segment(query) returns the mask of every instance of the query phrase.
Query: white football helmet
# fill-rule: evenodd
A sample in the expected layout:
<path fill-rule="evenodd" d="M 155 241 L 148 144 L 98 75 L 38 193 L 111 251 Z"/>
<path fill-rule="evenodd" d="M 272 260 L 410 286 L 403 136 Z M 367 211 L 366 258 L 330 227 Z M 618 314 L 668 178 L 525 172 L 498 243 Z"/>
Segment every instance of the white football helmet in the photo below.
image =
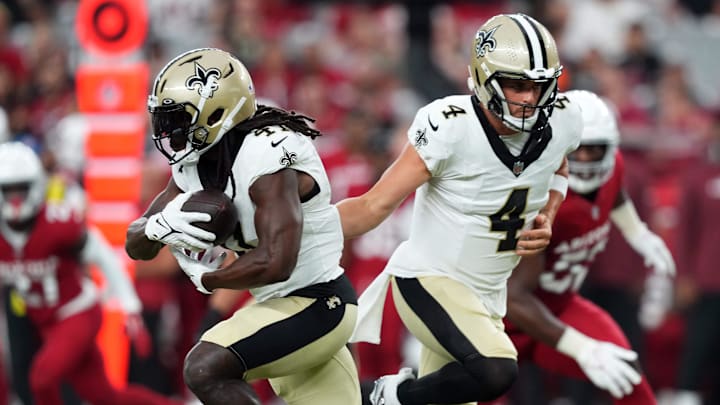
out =
<path fill-rule="evenodd" d="M 44 168 L 38 156 L 30 147 L 20 142 L 9 142 L 0 144 L 0 218 L 7 223 L 13 223 L 22 222 L 31 218 L 36 214 L 44 202 L 46 193 L 46 176 Z"/>
<path fill-rule="evenodd" d="M 607 103 L 594 93 L 583 90 L 573 90 L 560 94 L 559 103 L 566 102 L 575 103 L 582 109 L 583 129 L 580 146 L 589 145 L 605 146 L 605 151 L 600 159 L 592 162 L 581 162 L 573 159 L 573 152 L 568 156 L 569 164 L 569 187 L 574 191 L 581 194 L 589 193 L 597 189 L 609 179 L 614 169 L 616 153 L 620 142 L 620 138 L 615 115 Z"/>
<path fill-rule="evenodd" d="M 514 130 L 529 132 L 543 113 L 546 120 L 551 114 L 557 91 L 557 80 L 562 70 L 555 41 L 549 31 L 541 24 L 534 19 L 524 14 L 501 14 L 491 18 L 478 29 L 472 44 L 468 86 L 485 107 L 500 118 L 506 126 Z M 499 78 L 527 80 L 531 80 L 542 84 L 542 90 L 537 105 L 522 105 L 534 110 L 532 116 L 525 118 L 519 118 L 511 115 L 508 102 L 498 81 Z"/>
<path fill-rule="evenodd" d="M 257 109 L 254 86 L 248 71 L 238 59 L 229 53 L 216 48 L 200 48 L 183 53 L 172 60 L 160 71 L 155 80 L 152 91 L 148 98 L 148 109 L 151 115 L 153 139 L 158 150 L 167 157 L 171 165 L 183 161 L 187 164 L 196 163 L 200 156 L 212 146 L 218 143 L 231 128 L 254 115 Z"/>

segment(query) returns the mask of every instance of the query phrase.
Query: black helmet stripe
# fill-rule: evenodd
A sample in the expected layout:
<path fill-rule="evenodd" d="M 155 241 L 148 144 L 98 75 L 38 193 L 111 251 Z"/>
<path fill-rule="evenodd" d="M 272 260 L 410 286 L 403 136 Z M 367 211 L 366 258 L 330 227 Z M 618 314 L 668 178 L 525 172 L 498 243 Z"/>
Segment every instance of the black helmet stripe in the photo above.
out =
<path fill-rule="evenodd" d="M 508 15 L 518 26 L 524 37 L 528 47 L 529 55 L 530 68 L 533 69 L 541 68 L 546 69 L 548 68 L 548 61 L 544 41 L 535 21 L 526 15 L 520 13 Z"/>
<path fill-rule="evenodd" d="M 542 59 L 542 67 L 547 69 L 549 66 L 546 45 L 544 42 L 544 39 L 538 27 L 540 25 L 537 21 L 532 18 L 528 16 L 524 15 L 524 16 L 531 24 L 533 30 L 539 41 L 539 47 L 541 51 Z"/>

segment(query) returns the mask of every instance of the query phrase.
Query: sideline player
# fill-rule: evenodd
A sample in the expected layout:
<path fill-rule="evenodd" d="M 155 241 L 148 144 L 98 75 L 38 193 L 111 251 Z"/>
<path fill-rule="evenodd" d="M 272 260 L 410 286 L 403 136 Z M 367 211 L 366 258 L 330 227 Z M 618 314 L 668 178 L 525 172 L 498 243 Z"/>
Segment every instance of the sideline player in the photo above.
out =
<path fill-rule="evenodd" d="M 152 259 L 164 245 L 169 245 L 180 265 L 199 291 L 208 294 L 218 288 L 249 290 L 256 301 L 209 329 L 185 358 L 184 381 L 204 404 L 257 404 L 259 399 L 248 382 L 267 377 L 278 396 L 291 405 L 360 405 L 359 383 L 354 361 L 346 345 L 355 325 L 357 310 L 355 292 L 339 264 L 343 246 L 342 230 L 337 211 L 330 203 L 330 187 L 322 162 L 311 140 L 321 134 L 307 125 L 309 118 L 269 106 L 257 105 L 251 78 L 242 63 L 228 52 L 212 48 L 189 50 L 170 61 L 159 73 L 148 101 L 155 144 L 172 165 L 172 176 L 165 190 L 159 194 L 142 217 L 133 222 L 128 229 L 126 249 L 132 259 Z M 191 193 L 201 189 L 221 189 L 235 201 L 240 220 L 233 237 L 224 245 L 240 254 L 230 265 L 220 268 L 223 256 L 212 244 L 214 235 L 191 224 L 196 221 L 209 221 L 209 214 L 180 210 Z"/>
<path fill-rule="evenodd" d="M 474 95 L 454 95 L 433 101 L 419 110 L 408 132 L 408 143 L 400 155 L 367 194 L 338 202 L 345 238 L 351 238 L 371 230 L 391 214 L 407 196 L 416 191 L 410 238 L 396 249 L 384 271 L 364 292 L 360 301 L 360 322 L 353 340 L 377 342 L 387 286 L 391 284 L 394 303 L 406 327 L 423 343 L 418 380 L 409 368 L 378 380 L 370 399 L 374 405 L 461 403 L 492 400 L 505 393 L 517 377 L 516 351 L 501 322 L 506 310 L 506 281 L 522 256 L 540 253 L 550 241 L 552 221 L 567 189 L 567 154 L 578 146 L 582 124 L 580 111 L 572 108 L 561 118 L 551 115 L 562 68 L 553 37 L 543 25 L 523 14 L 499 14 L 480 26 L 472 43 L 469 85 Z"/>
<path fill-rule="evenodd" d="M 556 217 L 551 242 L 544 254 L 523 258 L 509 280 L 508 314 L 506 320 L 507 331 L 519 351 L 519 360 L 532 361 L 540 367 L 567 376 L 587 379 L 613 396 L 616 404 L 656 404 L 653 391 L 639 370 L 636 353 L 631 350 L 627 339 L 617 323 L 602 309 L 579 295 L 578 291 L 595 256 L 605 248 L 612 223 L 617 226 L 627 241 L 658 274 L 673 275 L 675 271 L 673 259 L 663 241 L 648 229 L 638 216 L 632 202 L 623 190 L 623 160 L 618 148 L 619 136 L 615 116 L 604 102 L 596 94 L 586 91 L 574 90 L 559 94 L 554 113 L 561 118 L 574 104 L 582 109 L 583 127 L 581 145 L 569 157 L 569 192 Z"/>
<path fill-rule="evenodd" d="M 84 263 L 91 261 L 96 262 L 116 288 L 128 281 L 122 278 L 124 270 L 107 271 L 115 267 L 107 255 L 115 254 L 85 225 L 83 212 L 75 205 L 46 203 L 46 174 L 38 156 L 27 146 L 19 142 L 0 143 L 0 275 L 3 283 L 11 284 L 24 301 L 27 316 L 40 335 L 41 345 L 31 361 L 29 383 L 34 401 L 39 404 L 61 404 L 60 389 L 61 382 L 67 381 L 82 399 L 92 403 L 113 404 L 177 404 L 141 386 L 131 385 L 120 391 L 111 385 L 105 372 L 103 359 L 95 340 L 101 326 L 102 314 L 98 294 L 93 283 L 85 273 Z M 125 294 L 134 294 L 129 284 Z"/>

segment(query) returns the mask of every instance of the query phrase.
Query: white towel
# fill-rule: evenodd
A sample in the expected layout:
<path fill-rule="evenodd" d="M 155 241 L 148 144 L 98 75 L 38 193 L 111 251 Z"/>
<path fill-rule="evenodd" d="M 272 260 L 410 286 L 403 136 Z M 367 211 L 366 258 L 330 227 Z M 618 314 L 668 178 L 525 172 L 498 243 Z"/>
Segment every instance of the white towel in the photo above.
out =
<path fill-rule="evenodd" d="M 380 336 L 383 313 L 387 291 L 390 281 L 390 275 L 385 272 L 381 272 L 365 290 L 358 299 L 358 316 L 354 331 L 350 339 L 351 343 L 360 342 L 366 342 L 376 344 L 380 343 Z"/>

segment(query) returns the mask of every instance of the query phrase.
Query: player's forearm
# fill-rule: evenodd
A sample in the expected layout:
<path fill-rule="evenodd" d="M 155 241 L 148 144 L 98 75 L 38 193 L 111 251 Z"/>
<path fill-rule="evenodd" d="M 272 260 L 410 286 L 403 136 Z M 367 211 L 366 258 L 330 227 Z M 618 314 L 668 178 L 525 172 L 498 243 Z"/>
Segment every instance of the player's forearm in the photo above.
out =
<path fill-rule="evenodd" d="M 274 260 L 272 256 L 266 249 L 256 248 L 246 253 L 229 265 L 221 269 L 203 274 L 202 279 L 202 283 L 205 288 L 211 291 L 220 288 L 235 290 L 245 290 L 287 280 L 294 267 L 294 262 L 290 264 L 284 264 Z M 290 267 L 289 271 L 286 267 Z"/>
<path fill-rule="evenodd" d="M 544 214 L 552 225 L 557 213 L 561 205 L 564 200 L 564 195 L 560 192 L 556 190 L 550 190 L 548 200 L 544 207 L 540 211 L 540 213 Z"/>
<path fill-rule="evenodd" d="M 626 199 L 623 203 L 613 209 L 610 215 L 612 221 L 618 228 L 627 241 L 647 233 L 647 225 L 642 221 L 637 212 L 634 205 L 630 199 Z"/>
<path fill-rule="evenodd" d="M 544 214 L 552 225 L 556 215 L 567 193 L 568 186 L 569 166 L 567 157 L 565 157 L 561 165 L 552 177 L 550 187 L 548 200 L 545 206 L 540 211 L 540 213 Z"/>
<path fill-rule="evenodd" d="M 165 189 L 156 196 L 142 216 L 130 224 L 127 230 L 125 248 L 128 255 L 135 260 L 149 260 L 154 259 L 165 244 L 148 239 L 145 233 L 145 229 L 149 217 L 163 210 L 166 205 L 182 192 L 177 186 L 171 176 Z"/>
<path fill-rule="evenodd" d="M 82 253 L 83 260 L 87 263 L 94 263 L 103 273 L 114 296 L 119 299 L 122 307 L 127 314 L 135 314 L 141 311 L 142 305 L 136 293 L 132 282 L 125 269 L 123 264 L 107 241 L 97 229 L 91 229 L 88 233 L 88 238 Z"/>
<path fill-rule="evenodd" d="M 386 206 L 375 204 L 370 204 L 368 199 L 361 197 L 351 197 L 343 200 L 336 205 L 341 218 L 343 232 L 345 239 L 350 239 L 361 235 L 377 227 L 382 221 L 388 217 L 397 206 Z"/>
<path fill-rule="evenodd" d="M 162 243 L 148 239 L 145 233 L 145 226 L 148 218 L 142 217 L 129 224 L 126 236 L 125 249 L 129 257 L 135 260 L 149 260 L 153 259 L 164 245 Z"/>
<path fill-rule="evenodd" d="M 303 229 L 303 212 L 297 196 L 297 178 L 293 171 L 282 171 L 275 174 L 260 177 L 250 188 L 250 197 L 256 206 L 254 222 L 258 240 L 257 246 L 240 256 L 230 264 L 218 270 L 202 274 L 202 285 L 209 290 L 220 288 L 242 290 L 258 287 L 287 280 L 295 269 L 302 241 Z"/>
<path fill-rule="evenodd" d="M 544 343 L 551 347 L 555 347 L 563 333 L 566 325 L 553 315 L 543 303 L 530 293 L 526 293 L 521 296 L 510 296 L 508 302 L 508 310 L 507 317 L 515 326 L 534 339 Z"/>

